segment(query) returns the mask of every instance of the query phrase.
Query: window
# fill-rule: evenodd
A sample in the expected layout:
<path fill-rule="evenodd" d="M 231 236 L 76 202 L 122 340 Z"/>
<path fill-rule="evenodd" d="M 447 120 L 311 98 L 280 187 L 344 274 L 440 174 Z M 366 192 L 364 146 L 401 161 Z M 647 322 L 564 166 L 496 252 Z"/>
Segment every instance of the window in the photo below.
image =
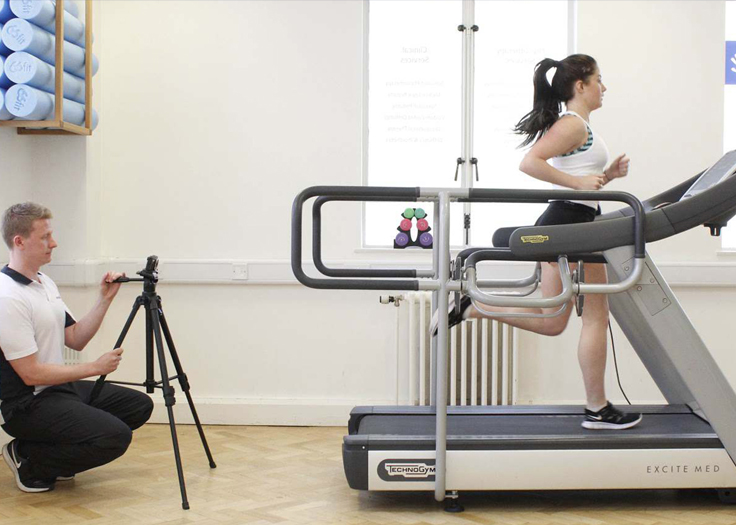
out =
<path fill-rule="evenodd" d="M 462 35 L 456 28 L 462 21 L 462 3 L 454 1 L 420 2 L 410 1 L 371 2 L 369 6 L 368 65 L 368 136 L 366 185 L 378 186 L 461 187 L 454 177 L 461 139 L 461 85 Z M 475 3 L 475 22 L 480 28 L 475 37 L 475 67 L 474 156 L 479 159 L 480 181 L 474 187 L 519 188 L 548 187 L 517 170 L 524 151 L 516 149 L 521 139 L 512 133 L 513 125 L 531 109 L 533 94 L 532 77 L 534 65 L 545 57 L 560 59 L 569 54 L 571 27 L 568 0 L 546 1 L 499 1 Z M 473 204 L 471 242 L 477 245 L 490 245 L 492 232 L 500 227 L 532 223 L 541 212 L 543 205 L 493 205 Z M 410 203 L 365 203 L 364 245 L 376 247 L 391 247 L 402 212 Z M 451 244 L 462 245 L 462 204 L 454 204 L 452 212 Z"/>
<path fill-rule="evenodd" d="M 725 3 L 725 38 L 726 42 L 724 100 L 724 153 L 736 149 L 736 123 L 732 117 L 736 112 L 736 2 L 730 1 Z M 736 249 L 736 221 L 730 220 L 729 227 L 722 229 L 722 247 L 728 249 Z"/>

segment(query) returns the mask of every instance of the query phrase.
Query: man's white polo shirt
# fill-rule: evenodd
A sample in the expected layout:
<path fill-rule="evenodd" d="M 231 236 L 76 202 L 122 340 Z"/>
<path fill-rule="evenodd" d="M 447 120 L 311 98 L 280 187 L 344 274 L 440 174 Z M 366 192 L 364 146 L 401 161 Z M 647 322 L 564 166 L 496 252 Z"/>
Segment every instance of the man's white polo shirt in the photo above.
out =
<path fill-rule="evenodd" d="M 36 352 L 39 363 L 64 364 L 63 353 L 65 337 L 64 330 L 75 322 L 64 302 L 56 285 L 48 276 L 39 272 L 36 280 L 31 280 L 6 266 L 0 272 L 0 347 L 6 360 L 10 361 L 28 356 Z M 37 394 L 49 385 L 36 385 L 34 394 Z M 0 376 L 0 389 L 4 400 L 9 392 L 2 391 L 4 385 Z"/>

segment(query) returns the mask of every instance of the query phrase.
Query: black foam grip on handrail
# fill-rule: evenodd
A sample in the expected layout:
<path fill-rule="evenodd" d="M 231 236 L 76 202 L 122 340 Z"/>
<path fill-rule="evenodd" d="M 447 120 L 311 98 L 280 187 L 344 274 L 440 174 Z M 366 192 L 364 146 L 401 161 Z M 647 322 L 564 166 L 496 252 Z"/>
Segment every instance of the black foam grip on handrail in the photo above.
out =
<path fill-rule="evenodd" d="M 315 266 L 319 272 L 326 276 L 344 278 L 344 277 L 391 278 L 417 278 L 417 269 L 337 269 L 327 267 L 322 260 L 321 253 L 321 209 L 324 204 L 331 201 L 337 201 L 356 200 L 336 197 L 329 197 L 323 196 L 316 199 L 312 208 L 313 228 L 312 253 Z M 385 201 L 385 198 L 361 198 L 360 201 Z"/>
<path fill-rule="evenodd" d="M 314 186 L 304 190 L 296 196 L 292 208 L 292 225 L 291 256 L 292 270 L 297 280 L 306 286 L 319 289 L 407 290 L 414 291 L 419 289 L 419 280 L 347 279 L 317 279 L 307 276 L 302 267 L 302 222 L 303 206 L 306 201 L 313 197 L 333 197 L 348 200 L 385 200 L 390 201 L 401 200 L 416 201 L 419 197 L 419 188 L 412 188 L 327 186 Z"/>
<path fill-rule="evenodd" d="M 634 210 L 633 225 L 633 240 L 636 258 L 645 258 L 645 224 L 646 218 L 642 203 L 634 196 L 625 192 L 598 191 L 550 190 L 479 189 L 471 189 L 469 193 L 469 200 L 487 202 L 547 202 L 551 200 L 568 200 L 613 201 L 624 202 Z M 513 233 L 510 244 L 512 252 L 520 254 L 550 254 L 559 248 L 552 243 L 541 242 L 537 243 L 530 242 L 526 243 L 521 240 L 522 236 L 529 238 L 535 236 L 550 237 L 549 233 L 559 234 L 563 232 L 574 230 L 579 233 L 584 233 L 587 226 L 596 223 L 580 223 L 582 224 L 520 228 Z M 589 252 L 602 250 L 618 246 L 606 244 L 605 239 L 593 239 L 595 246 L 578 246 L 575 251 L 582 252 Z"/>

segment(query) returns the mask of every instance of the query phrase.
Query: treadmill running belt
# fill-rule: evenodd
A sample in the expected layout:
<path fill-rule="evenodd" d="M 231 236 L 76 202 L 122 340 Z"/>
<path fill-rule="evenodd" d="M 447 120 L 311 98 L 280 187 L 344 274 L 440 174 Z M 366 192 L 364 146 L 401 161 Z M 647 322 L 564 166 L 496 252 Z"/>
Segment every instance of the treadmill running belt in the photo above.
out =
<path fill-rule="evenodd" d="M 623 430 L 589 430 L 581 427 L 582 415 L 549 415 L 545 416 L 505 415 L 450 415 L 447 419 L 448 449 L 469 448 L 495 449 L 500 448 L 667 448 L 719 448 L 723 446 L 709 424 L 692 414 L 646 414 L 641 424 L 631 429 Z M 367 415 L 361 419 L 357 434 L 345 436 L 345 445 L 368 445 L 372 448 L 434 448 L 435 416 L 429 415 Z"/>

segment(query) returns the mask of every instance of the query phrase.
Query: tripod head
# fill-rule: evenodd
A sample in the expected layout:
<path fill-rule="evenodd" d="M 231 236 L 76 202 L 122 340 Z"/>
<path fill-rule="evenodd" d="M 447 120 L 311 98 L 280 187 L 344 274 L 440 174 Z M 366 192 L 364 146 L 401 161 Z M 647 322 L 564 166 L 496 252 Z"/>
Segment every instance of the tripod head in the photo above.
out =
<path fill-rule="evenodd" d="M 144 282 L 144 292 L 155 293 L 156 285 L 158 281 L 158 268 L 159 260 L 156 255 L 152 255 L 147 258 L 147 262 L 145 267 L 142 271 L 135 272 L 143 278 L 135 278 L 121 277 L 112 282 L 118 283 L 135 282 Z"/>
<path fill-rule="evenodd" d="M 147 258 L 147 263 L 145 268 L 137 273 L 138 275 L 142 276 L 144 281 L 147 280 L 152 280 L 155 284 L 158 280 L 158 268 L 159 260 L 156 255 L 152 255 Z"/>

